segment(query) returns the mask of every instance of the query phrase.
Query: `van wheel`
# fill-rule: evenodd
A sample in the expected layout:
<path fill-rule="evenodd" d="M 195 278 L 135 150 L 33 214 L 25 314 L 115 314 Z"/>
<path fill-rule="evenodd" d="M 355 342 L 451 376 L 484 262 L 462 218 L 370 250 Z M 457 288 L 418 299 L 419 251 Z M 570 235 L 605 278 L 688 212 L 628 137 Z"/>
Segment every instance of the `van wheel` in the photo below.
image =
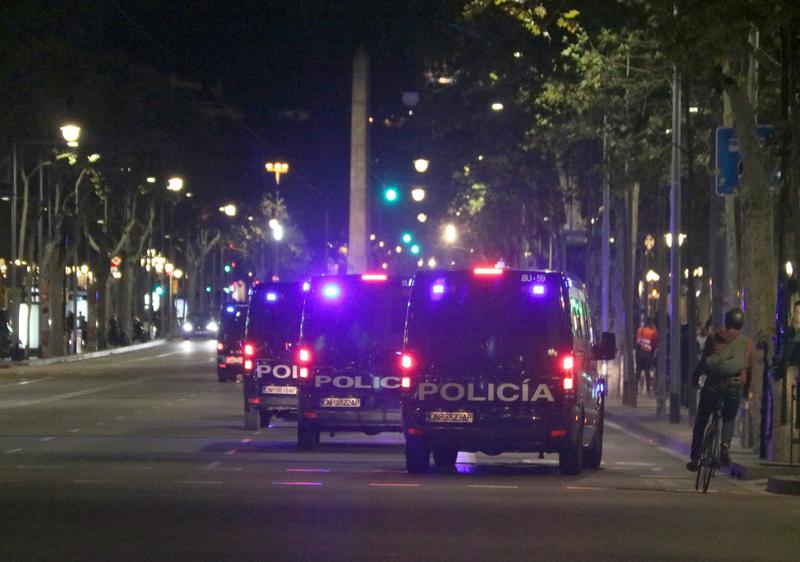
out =
<path fill-rule="evenodd" d="M 603 434 L 604 421 L 601 416 L 600 421 L 595 431 L 592 441 L 590 445 L 583 454 L 583 463 L 584 467 L 592 469 L 598 469 L 601 465 L 602 460 Z"/>
<path fill-rule="evenodd" d="M 259 411 L 259 421 L 260 427 L 265 428 L 269 427 L 271 416 L 268 411 Z"/>
<path fill-rule="evenodd" d="M 412 474 L 428 474 L 430 466 L 430 447 L 421 439 L 407 435 L 405 452 L 407 473 Z"/>
<path fill-rule="evenodd" d="M 249 431 L 257 431 L 259 428 L 259 411 L 256 409 L 251 409 L 244 412 L 244 428 Z"/>
<path fill-rule="evenodd" d="M 448 448 L 434 448 L 432 452 L 433 452 L 434 463 L 437 468 L 454 468 L 457 459 L 458 451 Z"/>
<path fill-rule="evenodd" d="M 315 429 L 304 424 L 298 424 L 297 437 L 297 449 L 307 451 L 313 450 L 315 446 L 319 443 L 319 430 Z"/>
<path fill-rule="evenodd" d="M 570 475 L 576 475 L 580 474 L 583 463 L 582 428 L 582 423 L 576 435 L 571 439 L 565 441 L 562 449 L 559 454 L 559 470 L 561 474 Z"/>

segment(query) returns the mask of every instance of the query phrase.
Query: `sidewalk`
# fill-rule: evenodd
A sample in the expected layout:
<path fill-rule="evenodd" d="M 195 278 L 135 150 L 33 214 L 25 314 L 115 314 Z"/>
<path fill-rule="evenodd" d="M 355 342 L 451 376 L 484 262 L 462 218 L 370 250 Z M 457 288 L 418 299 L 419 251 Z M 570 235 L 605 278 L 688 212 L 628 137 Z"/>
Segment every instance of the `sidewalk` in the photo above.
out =
<path fill-rule="evenodd" d="M 132 352 L 159 346 L 164 344 L 168 340 L 162 339 L 158 339 L 149 342 L 121 347 L 114 347 L 106 350 L 61 356 L 42 359 L 36 358 L 32 358 L 22 361 L 0 360 L 0 370 L 5 369 L 30 366 L 32 367 L 49 365 L 56 363 L 66 363 L 104 357 L 124 353 Z"/>
<path fill-rule="evenodd" d="M 683 455 L 688 460 L 691 442 L 693 420 L 689 416 L 686 408 L 682 408 L 680 424 L 671 424 L 668 417 L 668 405 L 666 414 L 660 417 L 656 415 L 656 399 L 652 396 L 638 395 L 637 400 L 637 407 L 623 406 L 620 398 L 608 399 L 606 403 L 606 419 L 617 424 L 629 431 Z M 800 495 L 800 462 L 792 466 L 760 460 L 750 449 L 740 448 L 738 435 L 734 435 L 731 447 L 731 466 L 720 471 L 735 478 L 745 480 L 767 480 L 767 490 L 776 493 Z"/>

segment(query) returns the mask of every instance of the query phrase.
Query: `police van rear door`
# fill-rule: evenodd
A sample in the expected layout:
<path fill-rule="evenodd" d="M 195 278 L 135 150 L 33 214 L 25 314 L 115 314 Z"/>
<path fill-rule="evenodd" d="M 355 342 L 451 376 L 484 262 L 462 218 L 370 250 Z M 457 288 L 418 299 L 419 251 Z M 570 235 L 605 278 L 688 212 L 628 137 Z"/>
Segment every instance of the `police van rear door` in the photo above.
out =
<path fill-rule="evenodd" d="M 400 351 L 411 279 L 380 274 L 355 275 L 313 278 L 303 314 L 302 337 L 303 345 L 310 353 L 309 369 L 314 374 L 310 384 L 316 407 L 370 410 L 399 410 L 400 377 L 396 367 L 396 353 Z"/>
<path fill-rule="evenodd" d="M 297 394 L 296 380 L 298 375 L 298 370 L 291 347 L 298 342 L 299 338 L 304 292 L 300 283 L 270 283 L 257 286 L 251 298 L 245 343 L 253 347 L 249 351 L 254 363 L 254 373 L 259 382 L 262 394 Z"/>
<path fill-rule="evenodd" d="M 410 301 L 405 354 L 409 354 L 410 375 L 416 387 L 415 399 L 447 410 L 527 406 L 557 402 L 562 393 L 561 372 L 571 352 L 571 336 L 560 274 L 487 268 L 460 272 L 423 272 L 416 275 Z"/>

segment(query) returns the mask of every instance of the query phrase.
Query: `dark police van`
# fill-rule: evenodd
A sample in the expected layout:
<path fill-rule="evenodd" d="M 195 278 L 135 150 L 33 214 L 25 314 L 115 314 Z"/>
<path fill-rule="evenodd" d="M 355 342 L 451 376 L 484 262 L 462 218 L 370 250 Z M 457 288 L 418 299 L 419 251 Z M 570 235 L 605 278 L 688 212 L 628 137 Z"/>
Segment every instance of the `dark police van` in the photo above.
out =
<path fill-rule="evenodd" d="M 399 359 L 403 391 L 403 422 L 406 441 L 406 464 L 409 473 L 427 473 L 431 451 L 437 467 L 453 467 L 459 451 L 480 452 L 492 455 L 513 451 L 547 453 L 558 452 L 561 473 L 578 474 L 583 466 L 595 468 L 601 465 L 605 382 L 596 372 L 596 360 L 614 358 L 615 346 L 613 334 L 603 334 L 602 342 L 596 342 L 584 286 L 566 273 L 510 270 L 498 268 L 477 268 L 470 271 L 427 271 L 416 274 L 410 298 L 403 353 Z"/>
<path fill-rule="evenodd" d="M 293 416 L 297 409 L 297 383 L 298 367 L 295 362 L 292 347 L 298 341 L 304 294 L 302 283 L 263 283 L 255 286 L 252 291 L 243 348 L 244 364 L 243 372 L 244 424 L 246 429 L 256 430 L 260 427 L 268 427 L 272 415 Z"/>
<path fill-rule="evenodd" d="M 217 336 L 217 374 L 219 382 L 234 381 L 242 371 L 244 360 L 242 356 L 241 344 L 244 337 L 248 307 L 247 303 L 228 303 L 222 307 L 220 314 L 220 321 Z"/>
<path fill-rule="evenodd" d="M 409 277 L 390 277 L 384 274 L 326 276 L 312 278 L 303 313 L 301 343 L 297 350 L 297 361 L 300 366 L 300 386 L 297 442 L 300 449 L 311 449 L 318 442 L 321 431 L 358 431 L 372 435 L 387 431 L 401 431 L 400 398 L 400 377 L 395 366 L 402 343 L 404 323 L 408 300 L 410 281 Z"/>

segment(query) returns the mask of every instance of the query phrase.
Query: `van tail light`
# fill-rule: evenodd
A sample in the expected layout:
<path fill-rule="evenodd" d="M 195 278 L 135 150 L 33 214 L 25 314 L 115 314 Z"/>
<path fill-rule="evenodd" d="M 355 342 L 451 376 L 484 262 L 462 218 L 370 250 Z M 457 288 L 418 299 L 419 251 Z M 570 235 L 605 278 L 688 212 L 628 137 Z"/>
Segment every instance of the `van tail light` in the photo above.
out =
<path fill-rule="evenodd" d="M 252 371 L 254 366 L 254 363 L 252 359 L 246 359 L 244 362 L 243 367 L 244 365 L 244 370 L 248 371 Z"/>
<path fill-rule="evenodd" d="M 218 342 L 217 345 L 217 350 L 219 351 L 223 351 L 225 348 L 225 344 L 222 342 Z"/>
<path fill-rule="evenodd" d="M 383 274 L 364 274 L 360 276 L 362 281 L 373 281 L 371 282 L 379 281 L 377 282 L 383 281 L 387 281 L 389 275 Z"/>
<path fill-rule="evenodd" d="M 301 347 L 298 351 L 298 362 L 301 364 L 306 365 L 311 362 L 312 356 L 310 349 L 305 347 Z"/>
<path fill-rule="evenodd" d="M 562 356 L 559 360 L 559 366 L 561 370 L 562 382 L 563 391 L 573 391 L 575 388 L 575 375 L 574 371 L 575 367 L 575 357 L 571 354 Z"/>
<path fill-rule="evenodd" d="M 478 267 L 473 269 L 473 274 L 480 276 L 497 276 L 502 275 L 504 270 L 500 268 L 492 267 Z"/>
<path fill-rule="evenodd" d="M 309 377 L 309 369 L 306 367 L 301 367 L 299 370 L 299 378 L 304 379 L 308 379 Z"/>
<path fill-rule="evenodd" d="M 405 376 L 401 377 L 401 388 L 405 389 L 409 389 L 411 386 L 411 378 L 408 376 Z"/>
<path fill-rule="evenodd" d="M 410 370 L 414 367 L 415 362 L 413 356 L 407 353 L 403 353 L 400 358 L 400 362 L 402 370 L 406 372 Z"/>
<path fill-rule="evenodd" d="M 251 342 L 245 342 L 242 348 L 242 351 L 245 358 L 249 358 L 251 359 L 255 356 L 256 352 L 256 345 Z"/>

